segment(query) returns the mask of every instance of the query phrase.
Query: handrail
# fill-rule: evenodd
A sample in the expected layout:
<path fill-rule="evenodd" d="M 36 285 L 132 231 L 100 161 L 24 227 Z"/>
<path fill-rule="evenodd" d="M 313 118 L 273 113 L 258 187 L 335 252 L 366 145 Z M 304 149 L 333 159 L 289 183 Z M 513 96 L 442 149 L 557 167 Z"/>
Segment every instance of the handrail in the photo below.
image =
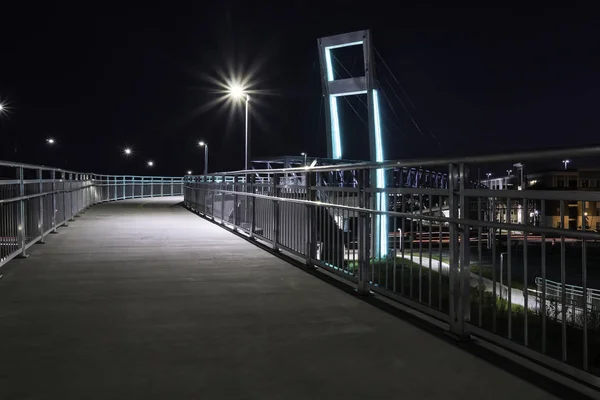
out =
<path fill-rule="evenodd" d="M 311 172 L 342 171 L 362 169 L 430 167 L 451 164 L 470 164 L 493 163 L 512 161 L 516 160 L 523 161 L 529 161 L 550 158 L 576 157 L 596 155 L 600 155 L 600 145 L 592 145 L 592 146 L 542 150 L 472 156 L 447 158 L 394 160 L 379 162 L 368 162 L 333 165 L 329 166 L 299 167 L 275 169 L 263 169 L 241 170 L 211 173 L 208 176 L 221 175 L 233 175 L 257 173 L 266 173 L 270 174 L 292 172 L 310 171 Z"/>

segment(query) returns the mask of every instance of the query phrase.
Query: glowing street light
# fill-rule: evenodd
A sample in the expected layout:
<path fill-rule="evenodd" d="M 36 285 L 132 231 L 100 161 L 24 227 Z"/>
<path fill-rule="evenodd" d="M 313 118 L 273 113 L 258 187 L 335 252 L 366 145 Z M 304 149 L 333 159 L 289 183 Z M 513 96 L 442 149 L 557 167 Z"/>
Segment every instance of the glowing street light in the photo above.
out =
<path fill-rule="evenodd" d="M 565 170 L 566 170 L 568 165 L 571 161 L 567 159 L 562 161 L 564 164 Z"/>
<path fill-rule="evenodd" d="M 51 145 L 55 144 L 55 140 L 53 138 L 50 138 L 46 139 L 46 142 L 50 145 Z"/>
<path fill-rule="evenodd" d="M 6 110 L 6 109 L 4 105 L 5 104 L 0 103 L 0 114 L 5 112 Z"/>
<path fill-rule="evenodd" d="M 126 148 L 124 149 L 124 153 L 127 157 L 128 156 L 132 154 L 132 149 L 130 148 Z"/>
<path fill-rule="evenodd" d="M 192 173 L 191 169 L 190 171 L 189 169 L 187 172 L 188 175 L 191 175 Z"/>
<path fill-rule="evenodd" d="M 302 152 L 301 155 L 304 156 L 304 166 L 307 166 L 307 154 L 306 152 Z"/>
<path fill-rule="evenodd" d="M 148 167 L 152 167 L 154 166 L 154 162 L 151 160 L 147 162 Z"/>
<path fill-rule="evenodd" d="M 250 98 L 248 94 L 242 85 L 238 83 L 232 83 L 227 90 L 229 97 L 235 100 L 245 100 L 245 169 L 248 170 L 250 169 L 250 143 L 251 141 L 250 134 L 249 104 Z"/>
<path fill-rule="evenodd" d="M 488 173 L 490 172 L 486 173 L 487 179 L 489 180 L 492 175 L 492 173 Z"/>
<path fill-rule="evenodd" d="M 204 169 L 204 175 L 207 175 L 208 173 L 208 145 L 206 142 L 202 141 L 201 141 L 197 144 L 201 147 L 204 147 L 205 149 Z"/>

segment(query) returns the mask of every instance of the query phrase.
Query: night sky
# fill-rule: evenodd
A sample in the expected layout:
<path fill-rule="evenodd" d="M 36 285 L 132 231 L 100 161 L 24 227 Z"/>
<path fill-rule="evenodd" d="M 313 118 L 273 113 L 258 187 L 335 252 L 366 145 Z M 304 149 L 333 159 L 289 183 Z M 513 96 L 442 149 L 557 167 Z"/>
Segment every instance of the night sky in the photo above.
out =
<path fill-rule="evenodd" d="M 296 2 L 197 2 L 195 7 L 177 7 L 168 2 L 154 8 L 98 7 L 41 7 L 19 2 L 3 3 L 0 18 L 0 99 L 7 101 L 11 112 L 0 121 L 0 159 L 50 165 L 81 171 L 136 174 L 183 175 L 188 169 L 201 172 L 203 150 L 196 145 L 200 138 L 210 143 L 211 171 L 239 169 L 243 166 L 243 115 L 240 107 L 231 115 L 229 107 L 208 107 L 218 97 L 216 80 L 233 72 L 242 76 L 252 73 L 253 107 L 253 156 L 276 156 L 306 151 L 312 156 L 325 156 L 325 131 L 316 38 L 370 28 L 378 55 L 376 74 L 384 97 L 382 101 L 386 159 L 476 154 L 600 143 L 599 95 L 600 91 L 600 25 L 591 10 L 525 9 L 470 9 L 402 8 L 392 1 L 349 6 L 349 2 L 316 3 Z M 347 153 L 359 158 L 366 142 L 366 110 L 358 98 L 343 106 L 344 127 L 348 127 Z M 347 64 L 357 63 L 352 52 L 338 56 Z M 136 155 L 126 159 L 121 151 L 130 145 Z M 58 142 L 50 149 L 44 142 L 49 136 Z M 152 172 L 144 165 L 149 158 L 156 162 Z M 419 125 L 417 130 L 401 101 Z"/>

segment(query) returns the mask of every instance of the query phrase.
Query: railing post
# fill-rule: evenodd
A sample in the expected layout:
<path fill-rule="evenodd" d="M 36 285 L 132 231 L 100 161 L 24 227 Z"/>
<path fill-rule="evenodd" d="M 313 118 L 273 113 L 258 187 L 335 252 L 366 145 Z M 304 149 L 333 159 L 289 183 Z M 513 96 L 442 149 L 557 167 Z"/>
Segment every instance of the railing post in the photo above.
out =
<path fill-rule="evenodd" d="M 67 222 L 69 219 L 67 212 L 67 206 L 66 208 L 67 200 L 67 194 L 66 187 L 67 179 L 66 181 L 67 174 L 63 171 L 61 171 L 61 191 L 63 195 L 62 198 L 63 217 L 64 217 L 63 221 L 63 226 L 68 227 L 68 223 Z"/>
<path fill-rule="evenodd" d="M 160 196 L 163 197 L 164 195 L 164 179 L 162 176 L 160 179 Z M 171 181 L 172 183 L 174 178 L 172 176 Z"/>
<path fill-rule="evenodd" d="M 272 177 L 271 187 L 271 191 L 273 198 L 273 250 L 279 250 L 280 235 L 281 223 L 280 219 L 279 204 L 278 198 L 279 198 L 280 187 L 279 182 L 282 175 L 280 174 L 273 174 Z"/>
<path fill-rule="evenodd" d="M 212 203 L 211 210 L 211 216 L 214 221 L 215 215 L 215 196 L 218 189 L 218 181 L 217 183 L 215 178 L 215 181 L 211 182 L 213 183 L 213 187 L 211 199 L 211 205 Z"/>
<path fill-rule="evenodd" d="M 113 178 L 113 184 L 114 190 L 113 201 L 116 201 L 118 198 L 117 178 L 115 175 Z"/>
<path fill-rule="evenodd" d="M 306 227 L 307 233 L 307 254 L 306 263 L 307 267 L 312 268 L 317 257 L 316 253 L 317 253 L 317 209 L 314 204 L 307 204 L 307 215 L 308 215 Z M 311 202 L 315 202 L 317 198 L 317 193 L 315 189 L 315 179 L 316 173 L 312 173 L 306 170 L 305 175 L 306 199 Z"/>
<path fill-rule="evenodd" d="M 174 178 L 171 178 L 171 196 L 175 195 L 174 194 Z"/>
<path fill-rule="evenodd" d="M 449 189 L 449 218 L 454 221 L 449 222 L 449 300 L 450 334 L 459 340 L 465 339 L 465 328 L 464 307 L 461 288 L 460 259 L 462 255 L 460 251 L 461 247 L 459 239 L 461 235 L 459 224 L 457 221 L 459 218 L 460 198 L 461 191 L 459 185 L 460 167 L 452 163 L 449 167 L 448 187 Z M 465 210 L 460 210 L 464 217 Z M 466 245 L 465 244 L 463 240 L 462 246 Z M 468 247 L 468 241 L 466 246 Z"/>
<path fill-rule="evenodd" d="M 369 294 L 369 252 L 370 248 L 369 241 L 369 213 L 366 211 L 359 212 L 358 225 L 358 273 L 358 292 L 364 295 Z M 367 190 L 369 185 L 368 179 L 370 175 L 368 170 L 364 169 L 360 171 L 358 199 L 359 199 L 359 207 L 364 210 L 369 203 Z"/>
<path fill-rule="evenodd" d="M 154 183 L 155 177 L 150 177 L 150 197 L 154 197 Z"/>
<path fill-rule="evenodd" d="M 77 215 L 82 211 L 80 202 L 81 203 L 80 199 L 82 187 L 82 175 L 80 174 L 76 174 L 76 213 Z"/>
<path fill-rule="evenodd" d="M 256 209 L 255 205 L 256 201 L 256 198 L 252 196 L 248 196 L 248 201 L 250 201 L 250 237 L 254 239 L 254 235 L 256 228 L 256 222 L 255 213 Z M 246 174 L 246 189 L 248 193 L 254 193 L 254 189 L 255 175 L 253 174 Z"/>
<path fill-rule="evenodd" d="M 207 205 L 208 196 L 210 192 L 209 182 L 208 181 L 208 177 L 205 176 L 204 179 L 204 189 L 202 192 L 202 194 L 204 198 L 203 202 L 204 208 L 204 216 L 207 217 L 208 203 Z"/>
<path fill-rule="evenodd" d="M 233 180 L 233 193 L 234 191 L 233 200 L 233 229 L 236 230 L 239 222 L 238 213 L 238 200 L 239 202 L 238 195 L 238 182 L 239 180 L 238 175 L 234 175 Z"/>
<path fill-rule="evenodd" d="M 52 233 L 57 233 L 56 226 L 56 220 L 57 206 L 56 191 L 57 193 L 56 180 L 56 171 L 52 169 L 52 229 L 53 227 Z"/>
<path fill-rule="evenodd" d="M 224 174 L 222 177 L 221 188 L 222 192 L 221 193 L 221 224 L 224 224 L 225 220 L 225 193 L 222 191 L 227 189 L 226 177 Z"/>
<path fill-rule="evenodd" d="M 19 208 L 17 225 L 18 227 L 18 244 L 21 250 L 20 257 L 27 257 L 26 250 L 26 230 L 25 207 L 25 200 L 21 197 L 25 197 L 24 176 L 24 172 L 23 167 L 18 167 L 17 175 L 19 182 L 19 195 L 21 198 L 19 201 Z"/>
<path fill-rule="evenodd" d="M 462 318 L 465 322 L 471 320 L 470 293 L 470 226 L 465 224 L 461 223 L 460 258 L 460 296 L 462 307 Z M 465 189 L 468 189 L 468 178 L 469 172 L 468 167 L 461 163 L 459 167 L 459 218 L 463 221 L 469 220 L 469 201 L 467 196 L 465 196 Z M 468 333 L 463 329 L 463 336 L 468 336 Z"/>
<path fill-rule="evenodd" d="M 39 201 L 39 217 L 38 224 L 40 240 L 38 242 L 42 244 L 45 243 L 44 236 L 44 204 L 45 196 L 41 195 L 44 191 L 43 184 L 43 172 L 42 168 L 37 170 L 38 184 L 40 197 L 38 197 Z"/>
<path fill-rule="evenodd" d="M 75 214 L 73 211 L 73 199 L 75 191 L 73 189 L 74 174 L 70 173 L 68 174 L 69 180 L 69 195 L 70 203 L 69 201 L 70 214 L 71 216 L 69 220 L 74 221 Z"/>

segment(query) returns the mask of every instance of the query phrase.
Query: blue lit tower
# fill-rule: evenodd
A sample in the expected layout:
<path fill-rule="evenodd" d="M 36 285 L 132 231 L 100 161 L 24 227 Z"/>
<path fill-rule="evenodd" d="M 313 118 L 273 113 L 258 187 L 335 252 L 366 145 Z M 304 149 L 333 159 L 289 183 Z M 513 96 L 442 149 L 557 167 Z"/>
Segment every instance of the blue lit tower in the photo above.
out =
<path fill-rule="evenodd" d="M 321 71 L 326 120 L 328 157 L 334 159 L 343 159 L 342 151 L 343 131 L 341 127 L 338 112 L 338 97 L 367 94 L 370 157 L 371 161 L 380 162 L 384 161 L 378 93 L 375 87 L 374 63 L 369 29 L 317 39 L 318 43 Z M 334 73 L 331 52 L 336 49 L 350 46 L 363 46 L 364 75 L 342 79 L 334 79 Z M 372 236 L 374 240 L 372 256 L 378 258 L 386 255 L 388 235 L 387 228 L 387 217 L 377 216 L 373 227 Z M 377 169 L 371 177 L 371 182 L 375 182 L 377 188 L 385 188 L 385 175 L 383 169 Z M 373 199 L 378 210 L 387 210 L 387 194 L 378 192 Z"/>

